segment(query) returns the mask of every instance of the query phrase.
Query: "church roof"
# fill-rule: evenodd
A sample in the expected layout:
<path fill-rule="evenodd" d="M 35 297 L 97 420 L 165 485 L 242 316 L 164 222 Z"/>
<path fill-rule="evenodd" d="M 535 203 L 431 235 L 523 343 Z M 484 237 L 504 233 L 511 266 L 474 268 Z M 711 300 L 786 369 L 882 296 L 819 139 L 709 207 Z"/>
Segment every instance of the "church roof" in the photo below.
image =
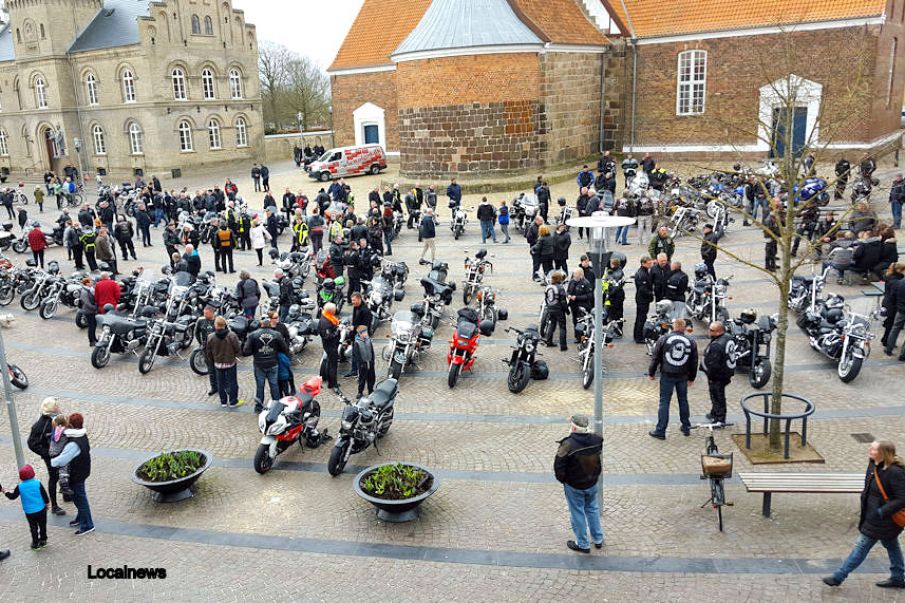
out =
<path fill-rule="evenodd" d="M 418 25 L 399 46 L 393 54 L 394 58 L 405 54 L 441 50 L 462 49 L 489 46 L 542 45 L 543 40 L 517 16 L 507 0 L 433 0 Z"/>
<path fill-rule="evenodd" d="M 588 45 L 607 45 L 609 42 L 602 32 L 596 27 L 580 7 L 581 0 L 508 0 L 513 8 L 522 20 L 537 33 L 544 41 L 559 44 Z"/>
<path fill-rule="evenodd" d="M 691 2 L 681 2 L 674 0 L 623 0 L 628 13 L 627 19 L 622 0 L 602 0 L 604 5 L 627 27 L 634 29 L 637 38 L 647 38 L 785 25 L 792 26 L 796 24 L 878 16 L 884 13 L 886 0 L 826 0 L 798 2 L 787 0 L 695 0 Z M 627 29 L 623 34 L 631 36 L 631 29 Z"/>
<path fill-rule="evenodd" d="M 366 0 L 329 69 L 330 71 L 354 68 L 391 65 L 390 55 L 418 24 L 432 0 Z"/>
<path fill-rule="evenodd" d="M 76 52 L 111 48 L 135 44 L 140 42 L 137 18 L 149 15 L 149 0 L 105 0 L 104 6 L 89 24 L 78 36 L 71 46 L 68 52 Z"/>
<path fill-rule="evenodd" d="M 11 61 L 15 60 L 15 56 L 11 24 L 6 23 L 0 31 L 0 61 Z"/>

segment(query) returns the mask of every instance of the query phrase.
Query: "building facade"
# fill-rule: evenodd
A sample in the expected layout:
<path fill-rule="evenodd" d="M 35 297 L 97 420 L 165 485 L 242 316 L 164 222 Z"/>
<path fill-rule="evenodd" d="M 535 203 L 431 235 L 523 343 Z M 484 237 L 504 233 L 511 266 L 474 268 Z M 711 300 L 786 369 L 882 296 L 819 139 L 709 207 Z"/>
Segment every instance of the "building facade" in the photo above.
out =
<path fill-rule="evenodd" d="M 69 165 L 119 176 L 168 172 L 253 157 L 263 149 L 263 121 L 257 67 L 258 53 L 255 27 L 245 22 L 243 12 L 233 9 L 230 0 L 6 0 L 10 20 L 0 32 L 0 167 L 16 172 L 37 173 Z"/>

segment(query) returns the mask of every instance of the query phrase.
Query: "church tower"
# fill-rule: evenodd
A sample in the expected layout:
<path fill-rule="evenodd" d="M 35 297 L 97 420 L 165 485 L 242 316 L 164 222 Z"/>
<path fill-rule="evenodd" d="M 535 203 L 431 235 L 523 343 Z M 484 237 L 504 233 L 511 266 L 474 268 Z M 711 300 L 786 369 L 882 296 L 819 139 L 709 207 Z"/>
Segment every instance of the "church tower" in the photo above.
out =
<path fill-rule="evenodd" d="M 103 0 L 6 0 L 6 6 L 10 19 L 16 57 L 22 59 L 33 57 L 59 56 L 65 54 L 77 36 L 92 20 L 103 7 Z"/>

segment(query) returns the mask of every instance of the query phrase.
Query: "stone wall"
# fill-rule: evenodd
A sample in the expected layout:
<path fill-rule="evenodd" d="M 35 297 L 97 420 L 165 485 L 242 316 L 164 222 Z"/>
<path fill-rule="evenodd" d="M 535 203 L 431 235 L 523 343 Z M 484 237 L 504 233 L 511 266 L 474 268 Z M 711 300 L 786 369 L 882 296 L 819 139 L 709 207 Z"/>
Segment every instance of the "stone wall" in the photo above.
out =
<path fill-rule="evenodd" d="M 543 160 L 544 164 L 549 166 L 578 161 L 598 152 L 600 143 L 601 79 L 603 54 L 551 52 L 540 56 L 541 80 L 541 95 L 544 105 L 543 121 L 547 153 Z"/>
<path fill-rule="evenodd" d="M 396 71 L 331 76 L 334 127 L 336 139 L 336 146 L 350 146 L 355 144 L 355 136 L 353 118 L 353 112 L 366 103 L 372 103 L 385 110 L 385 131 L 387 151 L 395 151 L 399 149 L 399 131 L 397 106 Z"/>

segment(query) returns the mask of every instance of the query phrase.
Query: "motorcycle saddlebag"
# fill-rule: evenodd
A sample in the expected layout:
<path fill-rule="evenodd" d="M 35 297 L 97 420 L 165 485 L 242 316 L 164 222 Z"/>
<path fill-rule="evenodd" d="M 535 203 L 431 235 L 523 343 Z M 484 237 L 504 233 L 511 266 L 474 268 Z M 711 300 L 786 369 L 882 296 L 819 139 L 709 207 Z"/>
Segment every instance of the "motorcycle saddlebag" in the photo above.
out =
<path fill-rule="evenodd" d="M 546 380 L 549 376 L 549 370 L 548 366 L 546 362 L 542 360 L 537 360 L 534 364 L 532 368 L 532 376 L 531 374 L 533 380 Z"/>

